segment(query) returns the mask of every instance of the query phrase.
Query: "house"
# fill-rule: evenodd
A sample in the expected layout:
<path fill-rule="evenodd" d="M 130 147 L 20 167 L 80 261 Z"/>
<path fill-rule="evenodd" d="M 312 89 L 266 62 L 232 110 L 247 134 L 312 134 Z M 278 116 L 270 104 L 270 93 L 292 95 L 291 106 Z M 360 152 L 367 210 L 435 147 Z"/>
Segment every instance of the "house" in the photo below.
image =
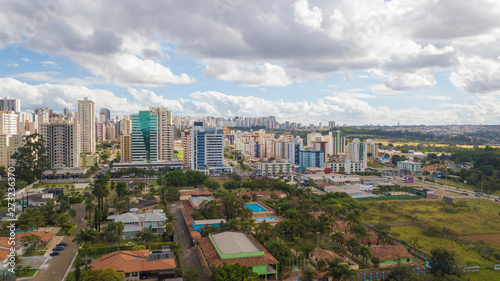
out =
<path fill-rule="evenodd" d="M 380 241 L 377 234 L 374 232 L 373 231 L 369 231 L 367 237 L 364 237 L 359 240 L 360 243 L 367 246 L 368 247 L 373 247 L 380 246 Z M 345 233 L 344 236 L 344 241 L 347 241 L 351 238 L 357 236 L 353 233 Z"/>
<path fill-rule="evenodd" d="M 199 196 L 197 197 L 193 197 L 189 198 L 188 202 L 189 202 L 192 208 L 196 209 L 200 208 L 201 204 L 206 201 L 208 202 L 216 199 L 212 196 Z"/>
<path fill-rule="evenodd" d="M 322 259 L 324 259 L 327 263 L 336 259 L 340 259 L 344 262 L 340 263 L 349 265 L 350 268 L 354 270 L 358 270 L 359 269 L 359 265 L 352 261 L 332 251 L 319 248 L 309 253 L 309 257 L 310 259 L 316 262 Z"/>
<path fill-rule="evenodd" d="M 135 193 L 137 187 L 142 183 L 146 184 L 145 185 L 144 190 L 142 191 L 147 192 L 149 190 L 152 185 L 147 181 L 132 181 L 128 183 L 128 187 L 130 192 Z"/>
<path fill-rule="evenodd" d="M 213 192 L 209 191 L 193 191 L 189 190 L 191 191 L 180 191 L 180 199 L 181 201 L 185 200 L 189 200 L 189 198 L 194 197 L 202 196 L 206 196 L 208 197 L 213 196 Z"/>
<path fill-rule="evenodd" d="M 125 281 L 137 281 L 141 279 L 156 277 L 160 280 L 160 277 L 165 278 L 173 277 L 174 272 L 176 265 L 173 253 L 169 250 L 133 250 L 131 251 L 120 251 L 111 253 L 104 255 L 92 264 L 92 269 L 103 269 L 112 268 L 125 277 Z"/>
<path fill-rule="evenodd" d="M 204 237 L 200 238 L 199 243 L 201 251 L 209 266 L 222 266 L 224 262 L 228 264 L 234 264 L 238 263 L 242 265 L 250 268 L 262 278 L 271 277 L 276 278 L 279 262 L 259 243 L 251 235 L 240 232 L 230 232 L 228 231 L 215 234 L 209 234 L 209 237 Z"/>
<path fill-rule="evenodd" d="M 165 223 L 166 217 L 162 209 L 157 209 L 150 213 L 144 213 L 138 214 L 136 209 L 134 210 L 131 209 L 131 212 L 118 215 L 107 216 L 107 219 L 111 221 L 117 222 L 121 221 L 124 225 L 124 230 L 122 234 L 122 238 L 135 238 L 138 231 L 151 230 L 152 233 L 159 234 L 165 232 Z"/>
<path fill-rule="evenodd" d="M 21 242 L 16 240 L 12 242 L 12 240 L 9 245 L 9 237 L 0 237 L 0 259 L 1 257 L 3 261 L 6 258 L 2 255 L 4 251 L 5 251 L 9 252 L 6 254 L 10 253 L 10 248 L 15 248 L 15 254 L 21 256 L 25 251 L 26 250 L 24 246 Z"/>
<path fill-rule="evenodd" d="M 45 206 L 49 200 L 53 200 L 55 202 L 54 196 L 53 194 L 41 193 L 37 193 L 35 194 L 29 194 L 28 196 L 24 197 L 21 199 L 24 206 Z"/>
<path fill-rule="evenodd" d="M 374 247 L 370 249 L 373 257 L 369 258 L 370 263 L 373 258 L 377 258 L 380 260 L 379 267 L 389 267 L 394 266 L 400 264 L 408 264 L 412 262 L 413 257 L 403 246 L 399 245 L 385 245 L 387 246 Z"/>
<path fill-rule="evenodd" d="M 53 195 L 54 198 L 60 196 L 60 195 L 64 195 L 68 192 L 67 191 L 66 187 L 55 187 L 51 188 L 46 188 L 44 189 L 44 193 L 50 194 L 54 194 Z"/>
<path fill-rule="evenodd" d="M 21 213 L 21 210 L 16 209 L 14 213 L 10 212 L 7 208 L 7 210 L 0 210 L 0 221 L 17 220 L 19 217 Z"/>
<path fill-rule="evenodd" d="M 44 246 L 49 244 L 55 236 L 55 234 L 54 233 L 42 232 L 35 232 L 31 231 L 29 232 L 17 233 L 16 236 L 16 241 L 21 241 L 21 238 L 25 236 L 34 234 L 35 235 L 39 236 L 40 240 L 40 245 L 42 245 Z"/>
<path fill-rule="evenodd" d="M 137 209 L 137 214 L 144 213 L 150 213 L 154 211 L 152 210 L 159 208 L 160 205 L 158 196 L 144 196 L 140 197 L 134 197 L 131 199 L 131 203 L 132 207 Z"/>

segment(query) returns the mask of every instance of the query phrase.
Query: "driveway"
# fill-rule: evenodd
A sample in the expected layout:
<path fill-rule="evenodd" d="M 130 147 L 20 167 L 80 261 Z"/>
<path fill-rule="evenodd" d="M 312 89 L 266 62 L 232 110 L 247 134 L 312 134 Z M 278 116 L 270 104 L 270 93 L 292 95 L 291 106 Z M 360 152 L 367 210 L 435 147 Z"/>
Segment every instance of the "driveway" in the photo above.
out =
<path fill-rule="evenodd" d="M 182 204 L 178 201 L 170 204 L 170 211 L 174 214 L 176 218 L 175 225 L 176 234 L 177 238 L 177 242 L 183 245 L 182 252 L 183 250 L 183 256 L 182 258 L 184 267 L 187 271 L 192 269 L 197 270 L 200 274 L 200 281 L 208 281 L 208 278 L 205 276 L 195 248 L 190 237 L 189 231 L 187 226 L 182 215 L 181 208 Z"/>
<path fill-rule="evenodd" d="M 68 237 L 63 237 L 61 241 L 69 244 L 63 251 L 61 251 L 59 256 L 49 257 L 40 268 L 39 270 L 32 279 L 34 281 L 45 281 L 49 280 L 58 281 L 63 280 L 64 277 L 68 269 L 72 264 L 75 256 L 79 247 L 77 244 L 72 242 L 82 227 L 85 227 L 86 222 L 82 221 L 85 214 L 85 204 L 73 204 L 72 207 L 76 209 L 77 215 L 74 220 L 76 227 L 72 235 Z"/>

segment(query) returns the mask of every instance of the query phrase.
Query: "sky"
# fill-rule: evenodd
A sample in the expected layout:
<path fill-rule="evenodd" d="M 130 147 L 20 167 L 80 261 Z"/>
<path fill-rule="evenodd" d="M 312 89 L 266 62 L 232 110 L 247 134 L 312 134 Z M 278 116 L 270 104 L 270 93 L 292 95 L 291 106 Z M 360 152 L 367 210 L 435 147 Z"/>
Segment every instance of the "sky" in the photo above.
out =
<path fill-rule="evenodd" d="M 332 121 L 349 125 L 380 124 L 380 125 L 498 124 L 500 119 L 500 0 L 466 0 L 394 0 L 390 1 L 284 0 L 221 0 L 195 1 L 151 0 L 147 1 L 127 0 L 90 1 L 72 0 L 1 0 L 0 5 L 0 96 L 20 98 L 23 112 L 47 106 L 59 113 L 64 108 L 77 111 L 77 100 L 87 97 L 96 102 L 96 108 L 109 108 L 113 116 L 133 114 L 152 106 L 168 107 L 177 116 L 251 117 L 276 116 L 279 122 L 291 121 L 306 124 Z"/>

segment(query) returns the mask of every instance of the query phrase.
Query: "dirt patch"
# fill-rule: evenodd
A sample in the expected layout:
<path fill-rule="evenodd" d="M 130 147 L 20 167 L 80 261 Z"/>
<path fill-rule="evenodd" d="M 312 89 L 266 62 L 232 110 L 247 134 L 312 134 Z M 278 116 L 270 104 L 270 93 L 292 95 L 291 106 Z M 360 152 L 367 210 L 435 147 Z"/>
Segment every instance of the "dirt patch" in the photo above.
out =
<path fill-rule="evenodd" d="M 500 234 L 481 234 L 479 235 L 471 235 L 463 236 L 463 237 L 474 241 L 478 241 L 482 240 L 488 245 L 495 248 L 500 249 Z"/>

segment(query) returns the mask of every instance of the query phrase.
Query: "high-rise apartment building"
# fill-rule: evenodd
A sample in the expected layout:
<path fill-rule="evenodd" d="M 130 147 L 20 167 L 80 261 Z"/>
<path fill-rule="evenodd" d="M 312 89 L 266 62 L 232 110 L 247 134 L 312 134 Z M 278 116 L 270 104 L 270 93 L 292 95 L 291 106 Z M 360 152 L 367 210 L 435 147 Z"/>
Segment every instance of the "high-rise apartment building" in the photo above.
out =
<path fill-rule="evenodd" d="M 341 131 L 337 131 L 333 132 L 329 132 L 328 139 L 329 152 L 328 152 L 331 156 L 345 154 L 345 149 L 346 145 L 345 138 L 342 134 Z"/>
<path fill-rule="evenodd" d="M 172 123 L 172 112 L 167 110 L 166 108 L 151 108 L 150 110 L 156 114 L 158 118 L 158 160 L 172 161 L 174 155 L 174 127 Z"/>
<path fill-rule="evenodd" d="M 96 122 L 95 125 L 95 131 L 96 141 L 98 142 L 102 142 L 106 140 L 106 127 L 104 123 Z"/>
<path fill-rule="evenodd" d="M 106 124 L 106 125 L 110 123 L 111 119 L 111 117 L 110 110 L 107 108 L 102 108 L 101 107 L 99 116 L 100 118 L 99 122 Z"/>
<path fill-rule="evenodd" d="M 1 136 L 0 134 L 0 166 L 4 166 L 6 169 L 9 165 L 9 161 L 10 157 L 9 152 L 9 140 L 10 136 L 6 134 L 2 134 Z"/>
<path fill-rule="evenodd" d="M 123 162 L 132 162 L 132 138 L 131 134 L 127 134 L 125 135 L 121 135 L 120 138 L 121 157 L 120 161 Z"/>
<path fill-rule="evenodd" d="M 369 154 L 371 154 L 371 157 L 377 157 L 379 152 L 378 143 L 375 142 L 374 143 L 372 139 L 368 139 L 366 140 L 367 152 Z"/>
<path fill-rule="evenodd" d="M 191 167 L 191 159 L 192 155 L 191 142 L 191 131 L 186 129 L 187 130 L 182 131 L 181 134 L 181 142 L 184 154 L 183 157 L 182 161 L 183 165 L 190 167 Z"/>
<path fill-rule="evenodd" d="M 360 141 L 359 138 L 354 138 L 351 143 L 348 144 L 347 159 L 348 159 L 352 162 L 363 163 L 363 168 L 367 168 L 367 153 L 366 144 Z"/>
<path fill-rule="evenodd" d="M 66 120 L 53 120 L 49 123 L 45 123 L 41 125 L 41 134 L 45 142 L 48 154 L 50 158 L 51 166 L 54 168 L 60 168 L 69 167 L 76 168 L 80 166 L 81 139 L 80 132 L 80 124 Z"/>
<path fill-rule="evenodd" d="M 322 151 L 310 150 L 303 150 L 301 151 L 300 152 L 300 166 L 305 168 L 310 167 L 324 167 L 324 152 Z"/>
<path fill-rule="evenodd" d="M 0 99 L 0 111 L 12 111 L 16 113 L 17 113 L 21 112 L 20 99 L 11 98 L 9 97 L 5 97 L 4 99 Z"/>
<path fill-rule="evenodd" d="M 196 170 L 207 170 L 212 167 L 224 167 L 224 133 L 221 127 L 203 127 L 198 122 L 191 130 L 191 143 L 190 147 L 191 161 L 191 169 Z"/>
<path fill-rule="evenodd" d="M 24 146 L 25 142 L 26 133 L 20 133 L 16 135 L 12 135 L 9 139 L 9 166 L 15 166 L 16 164 L 16 160 L 11 157 L 17 152 L 20 147 Z"/>
<path fill-rule="evenodd" d="M 82 100 L 78 100 L 78 111 L 77 118 L 80 125 L 81 134 L 80 135 L 81 140 L 80 145 L 82 152 L 94 154 L 95 153 L 96 145 L 95 110 L 95 103 L 88 98 L 86 97 Z"/>
<path fill-rule="evenodd" d="M 0 111 L 0 134 L 4 134 L 11 135 L 17 134 L 17 126 L 18 114 L 13 111 Z"/>
<path fill-rule="evenodd" d="M 158 161 L 158 115 L 150 111 L 140 111 L 139 114 L 131 115 L 132 127 L 132 143 L 131 141 L 132 149 L 131 154 L 132 158 L 132 162 L 154 162 Z"/>

